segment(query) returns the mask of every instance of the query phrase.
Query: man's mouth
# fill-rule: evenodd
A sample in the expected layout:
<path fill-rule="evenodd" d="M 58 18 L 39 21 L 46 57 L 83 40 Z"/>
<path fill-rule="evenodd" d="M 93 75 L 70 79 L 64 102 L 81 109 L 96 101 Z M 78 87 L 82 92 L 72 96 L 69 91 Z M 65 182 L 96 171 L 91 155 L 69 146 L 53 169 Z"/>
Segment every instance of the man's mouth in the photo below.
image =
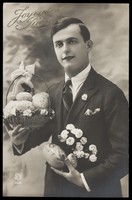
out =
<path fill-rule="evenodd" d="M 61 60 L 67 60 L 68 61 L 74 58 L 74 56 L 66 56 Z"/>

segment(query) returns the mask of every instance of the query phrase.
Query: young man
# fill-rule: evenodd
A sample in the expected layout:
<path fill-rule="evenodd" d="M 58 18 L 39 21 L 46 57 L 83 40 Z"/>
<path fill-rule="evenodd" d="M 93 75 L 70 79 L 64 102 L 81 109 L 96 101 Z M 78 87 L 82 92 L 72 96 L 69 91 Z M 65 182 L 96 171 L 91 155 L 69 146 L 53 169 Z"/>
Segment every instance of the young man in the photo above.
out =
<path fill-rule="evenodd" d="M 42 128 L 33 130 L 29 129 L 19 130 L 20 126 L 18 126 L 12 130 L 8 129 L 13 145 L 13 150 L 15 155 L 21 155 L 47 140 L 52 134 L 52 143 L 59 145 L 67 153 L 67 149 L 62 141 L 61 143 L 58 136 L 67 124 L 72 124 L 82 130 L 86 139 L 88 140 L 88 144 L 94 144 L 97 148 L 97 160 L 93 162 L 89 162 L 84 158 L 78 159 L 78 164 L 76 168 L 72 166 L 68 159 L 64 160 L 67 167 L 64 171 L 47 166 L 45 178 L 45 197 L 121 197 L 121 188 L 120 179 L 128 173 L 128 130 L 128 103 L 122 91 L 114 84 L 96 72 L 91 65 L 89 59 L 89 52 L 91 51 L 93 43 L 90 39 L 90 32 L 81 20 L 74 18 L 66 18 L 59 19 L 54 25 L 51 34 L 55 52 L 58 60 L 64 69 L 65 73 L 65 80 L 51 88 L 51 100 L 53 109 L 55 110 L 56 116 L 53 120 Z M 73 102 L 68 112 L 65 107 L 67 104 L 63 99 L 63 88 L 67 79 L 71 79 L 71 85 L 69 86 L 72 92 L 72 100 Z"/>

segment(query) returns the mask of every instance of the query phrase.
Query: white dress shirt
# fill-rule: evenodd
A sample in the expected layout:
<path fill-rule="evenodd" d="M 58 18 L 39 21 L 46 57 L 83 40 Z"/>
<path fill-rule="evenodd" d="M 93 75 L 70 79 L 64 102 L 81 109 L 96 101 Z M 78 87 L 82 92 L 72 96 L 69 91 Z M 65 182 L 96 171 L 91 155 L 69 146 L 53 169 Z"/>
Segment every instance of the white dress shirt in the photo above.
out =
<path fill-rule="evenodd" d="M 77 94 L 82 86 L 88 75 L 90 71 L 91 67 L 90 62 L 89 64 L 85 69 L 75 76 L 71 78 L 72 85 L 70 87 L 72 91 L 73 99 L 73 103 L 75 99 Z M 86 181 L 85 177 L 84 177 L 83 173 L 81 173 L 81 177 L 84 185 L 87 191 L 89 192 L 91 191 L 89 187 L 87 182 Z M 69 78 L 67 74 L 66 73 L 65 76 L 65 83 Z"/>
<path fill-rule="evenodd" d="M 86 79 L 90 71 L 91 67 L 90 63 L 85 69 L 75 76 L 71 78 L 72 86 L 71 87 L 73 98 L 73 103 L 74 101 L 76 96 L 81 87 Z M 67 74 L 65 74 L 65 83 L 69 78 Z"/>

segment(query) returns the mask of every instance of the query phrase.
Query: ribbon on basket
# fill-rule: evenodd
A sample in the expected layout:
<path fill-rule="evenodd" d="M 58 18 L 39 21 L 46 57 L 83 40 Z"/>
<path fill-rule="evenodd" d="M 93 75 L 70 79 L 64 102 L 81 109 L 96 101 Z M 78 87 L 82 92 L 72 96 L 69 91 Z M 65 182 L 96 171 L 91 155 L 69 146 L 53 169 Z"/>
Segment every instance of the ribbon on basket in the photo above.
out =
<path fill-rule="evenodd" d="M 24 66 L 24 62 L 22 60 L 19 67 L 20 68 L 16 70 L 11 73 L 11 79 L 13 80 L 20 76 L 21 75 L 25 77 L 26 77 L 27 84 L 31 79 L 32 77 L 35 72 L 35 64 Z"/>

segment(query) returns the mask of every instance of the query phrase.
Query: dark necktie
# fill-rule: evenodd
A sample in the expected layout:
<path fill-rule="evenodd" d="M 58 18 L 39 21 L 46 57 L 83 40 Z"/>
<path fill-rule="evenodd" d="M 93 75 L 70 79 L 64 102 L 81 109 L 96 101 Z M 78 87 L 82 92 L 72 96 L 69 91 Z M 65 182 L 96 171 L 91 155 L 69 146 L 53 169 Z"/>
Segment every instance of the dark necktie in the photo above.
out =
<path fill-rule="evenodd" d="M 69 86 L 72 84 L 70 79 L 68 80 L 67 80 L 64 86 L 63 91 L 63 104 L 67 112 L 68 112 L 72 104 L 72 92 Z"/>

